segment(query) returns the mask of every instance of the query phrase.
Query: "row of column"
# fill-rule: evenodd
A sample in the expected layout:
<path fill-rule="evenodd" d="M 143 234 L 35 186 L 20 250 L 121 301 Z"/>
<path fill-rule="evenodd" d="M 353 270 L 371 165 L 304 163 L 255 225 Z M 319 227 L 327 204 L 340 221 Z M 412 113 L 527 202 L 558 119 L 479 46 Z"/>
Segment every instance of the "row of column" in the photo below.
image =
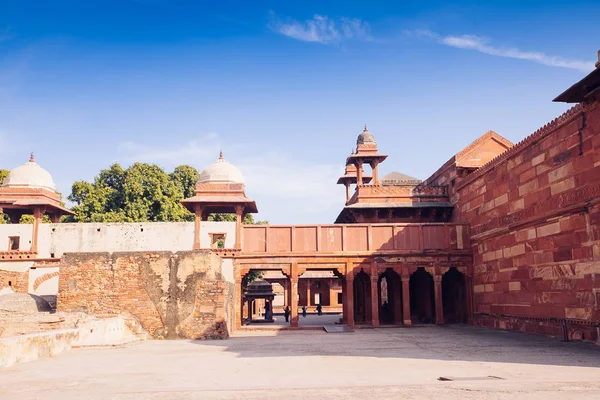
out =
<path fill-rule="evenodd" d="M 355 326 L 354 305 L 354 282 L 355 276 L 353 270 L 345 276 L 342 293 L 343 320 L 347 325 L 351 327 Z M 291 314 L 291 327 L 298 327 L 298 290 L 299 276 L 305 271 L 300 271 L 293 266 L 289 278 L 289 286 L 287 292 L 288 296 L 286 304 L 290 306 Z M 371 325 L 377 328 L 380 324 L 379 317 L 379 273 L 373 265 L 370 276 L 371 312 Z M 405 325 L 411 325 L 410 278 L 411 275 L 403 272 L 400 276 L 402 288 L 402 318 L 401 322 Z M 435 304 L 436 324 L 444 324 L 444 314 L 442 292 L 442 275 L 433 275 Z M 470 290 L 467 290 L 467 307 L 470 311 L 472 299 L 470 295 Z M 241 278 L 238 274 L 236 281 L 237 292 L 241 291 Z M 241 309 L 243 309 L 243 303 L 240 303 L 241 298 L 239 298 L 238 303 L 241 307 L 240 312 L 236 314 L 241 317 Z M 468 277 L 466 277 L 466 287 L 469 288 L 470 284 Z M 396 315 L 394 323 L 400 323 Z M 242 321 L 237 321 L 238 328 Z M 395 309 L 399 309 L 398 304 Z M 395 297 L 399 299 L 399 295 Z"/>

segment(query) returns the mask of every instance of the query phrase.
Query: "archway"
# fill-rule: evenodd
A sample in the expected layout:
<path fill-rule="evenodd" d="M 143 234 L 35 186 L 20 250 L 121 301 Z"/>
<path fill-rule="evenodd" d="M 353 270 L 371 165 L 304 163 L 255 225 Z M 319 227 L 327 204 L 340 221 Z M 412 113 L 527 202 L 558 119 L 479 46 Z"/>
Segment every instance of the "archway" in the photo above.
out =
<path fill-rule="evenodd" d="M 366 323 L 371 321 L 371 304 L 370 281 L 370 276 L 361 270 L 356 276 L 353 283 L 354 299 L 354 322 L 357 324 Z"/>
<path fill-rule="evenodd" d="M 435 300 L 434 281 L 432 276 L 421 266 L 409 279 L 410 298 L 411 320 L 416 323 L 435 323 L 436 318 L 435 309 Z"/>
<path fill-rule="evenodd" d="M 330 287 L 326 279 L 319 279 L 312 282 L 310 286 L 310 291 L 311 295 L 310 302 L 309 306 L 315 306 L 319 304 L 319 303 L 323 306 L 330 306 Z"/>
<path fill-rule="evenodd" d="M 396 272 L 391 269 L 387 269 L 384 273 L 380 275 L 378 284 L 379 316 L 379 322 L 382 324 L 402 324 L 402 289 L 401 278 Z"/>
<path fill-rule="evenodd" d="M 444 320 L 447 323 L 467 323 L 467 313 L 466 290 L 465 278 L 463 274 L 454 267 L 452 267 L 443 275 L 442 282 L 442 293 Z"/>

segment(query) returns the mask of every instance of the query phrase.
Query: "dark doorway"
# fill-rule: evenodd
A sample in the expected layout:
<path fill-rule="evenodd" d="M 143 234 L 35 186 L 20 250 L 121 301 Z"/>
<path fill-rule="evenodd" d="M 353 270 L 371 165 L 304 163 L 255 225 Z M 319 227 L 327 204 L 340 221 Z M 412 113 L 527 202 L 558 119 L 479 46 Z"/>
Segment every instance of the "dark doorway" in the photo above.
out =
<path fill-rule="evenodd" d="M 387 269 L 379 278 L 379 320 L 381 324 L 402 324 L 402 289 L 401 278 L 396 272 L 391 269 Z"/>
<path fill-rule="evenodd" d="M 410 299 L 411 319 L 414 323 L 429 324 L 435 323 L 435 302 L 434 281 L 432 276 L 421 266 L 410 278 L 409 284 L 410 292 Z"/>
<path fill-rule="evenodd" d="M 326 279 L 314 281 L 310 286 L 310 290 L 311 296 L 309 305 L 314 306 L 320 304 L 323 306 L 330 306 L 330 287 Z"/>
<path fill-rule="evenodd" d="M 454 267 L 452 267 L 443 275 L 442 282 L 442 292 L 444 319 L 444 323 L 467 323 L 466 283 L 465 285 L 465 276 Z"/>
<path fill-rule="evenodd" d="M 357 274 L 354 280 L 354 320 L 356 324 L 366 323 L 371 321 L 371 304 L 370 281 L 369 275 L 362 271 Z"/>

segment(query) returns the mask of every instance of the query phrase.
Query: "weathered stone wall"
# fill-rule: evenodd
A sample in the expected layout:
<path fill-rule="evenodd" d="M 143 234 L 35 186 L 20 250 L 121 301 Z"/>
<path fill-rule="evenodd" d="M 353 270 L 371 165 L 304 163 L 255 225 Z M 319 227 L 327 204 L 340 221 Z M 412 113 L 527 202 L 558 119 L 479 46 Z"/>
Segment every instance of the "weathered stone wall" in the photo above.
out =
<path fill-rule="evenodd" d="M 456 206 L 453 218 L 455 222 L 470 223 L 473 249 L 473 280 L 475 324 L 559 336 L 563 334 L 563 319 L 572 338 L 599 341 L 600 311 L 600 103 L 589 106 L 576 106 L 491 162 L 455 184 L 452 190 L 452 199 Z"/>
<path fill-rule="evenodd" d="M 94 314 L 122 314 L 134 316 L 153 337 L 170 339 L 179 338 L 203 339 L 208 338 L 224 338 L 228 336 L 232 322 L 229 310 L 233 307 L 232 284 L 224 281 L 221 272 L 221 259 L 210 251 L 172 252 L 78 253 L 68 254 L 63 257 L 60 270 L 57 309 L 61 311 L 74 312 L 81 311 Z"/>

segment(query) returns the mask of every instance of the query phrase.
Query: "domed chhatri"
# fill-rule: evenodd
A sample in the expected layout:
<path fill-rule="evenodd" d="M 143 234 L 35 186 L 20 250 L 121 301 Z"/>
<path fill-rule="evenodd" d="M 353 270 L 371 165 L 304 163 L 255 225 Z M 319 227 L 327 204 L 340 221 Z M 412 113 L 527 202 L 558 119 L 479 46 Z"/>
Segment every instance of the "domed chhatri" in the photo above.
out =
<path fill-rule="evenodd" d="M 206 220 L 210 214 L 219 213 L 228 213 L 236 215 L 236 230 L 235 249 L 241 249 L 241 225 L 245 214 L 258 212 L 255 202 L 246 197 L 244 177 L 239 169 L 225 160 L 221 151 L 219 159 L 201 172 L 197 182 L 194 196 L 181 200 L 181 204 L 195 214 L 195 229 L 194 250 L 200 250 L 200 222 Z"/>
<path fill-rule="evenodd" d="M 371 144 L 376 144 L 375 137 L 368 131 L 366 123 L 363 132 L 358 136 L 357 141 L 357 145 L 368 144 L 373 143 Z"/>
<path fill-rule="evenodd" d="M 200 174 L 198 181 L 198 183 L 245 183 L 244 177 L 239 169 L 224 159 L 222 151 L 220 154 L 219 159 L 204 169 Z"/>
<path fill-rule="evenodd" d="M 54 192 L 56 191 L 54 182 L 50 173 L 38 165 L 35 161 L 33 153 L 32 153 L 28 162 L 13 169 L 4 180 L 1 187 L 14 188 L 23 188 L 46 189 Z"/>
<path fill-rule="evenodd" d="M 49 215 L 52 222 L 57 223 L 63 215 L 73 215 L 74 213 L 63 206 L 60 194 L 56 192 L 55 185 L 50 174 L 36 163 L 32 153 L 29 162 L 12 169 L 0 187 L 0 210 L 9 217 L 11 223 L 18 223 L 22 215 L 31 213 L 34 217 L 34 222 L 30 249 L 18 249 L 14 250 L 37 254 L 38 229 L 44 215 Z"/>

